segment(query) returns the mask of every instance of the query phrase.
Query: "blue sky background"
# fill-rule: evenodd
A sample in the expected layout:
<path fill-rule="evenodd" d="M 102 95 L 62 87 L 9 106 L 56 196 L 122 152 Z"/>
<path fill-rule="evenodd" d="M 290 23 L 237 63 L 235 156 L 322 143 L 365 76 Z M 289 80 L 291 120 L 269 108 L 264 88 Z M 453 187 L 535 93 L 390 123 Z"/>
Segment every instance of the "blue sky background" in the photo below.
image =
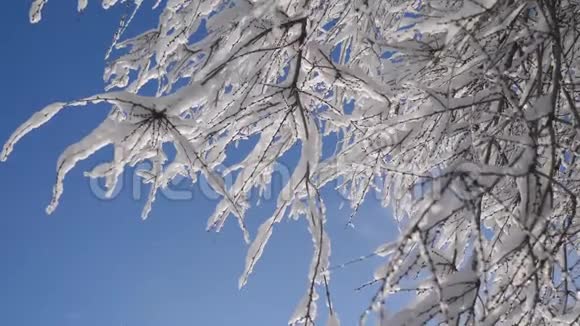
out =
<path fill-rule="evenodd" d="M 125 175 L 125 187 L 114 200 L 102 201 L 92 194 L 88 181 L 81 173 L 110 158 L 110 148 L 78 165 L 65 180 L 65 193 L 58 209 L 52 216 L 45 216 L 44 209 L 49 201 L 55 177 L 56 160 L 67 145 L 79 139 L 97 125 L 107 112 L 106 105 L 68 110 L 21 141 L 8 161 L 0 166 L 0 325 L 25 326 L 171 326 L 194 325 L 285 325 L 306 289 L 308 265 L 312 254 L 312 244 L 304 221 L 287 220 L 279 225 L 247 286 L 241 291 L 237 289 L 237 280 L 243 268 L 247 248 L 234 221 L 230 219 L 222 233 L 205 233 L 205 224 L 216 202 L 205 198 L 197 186 L 193 186 L 193 201 L 171 201 L 159 196 L 147 221 L 139 219 L 144 200 L 132 199 L 130 174 Z M 40 24 L 28 24 L 29 1 L 11 0 L 0 10 L 0 57 L 2 113 L 0 117 L 0 143 L 4 142 L 16 127 L 37 110 L 54 101 L 77 99 L 103 90 L 104 56 L 123 10 L 122 6 L 109 11 L 100 10 L 100 1 L 91 1 L 85 14 L 76 14 L 76 1 L 49 1 Z M 339 264 L 368 253 L 387 239 L 392 239 L 395 231 L 388 212 L 372 198 L 363 205 L 356 219 L 356 229 L 345 228 L 350 212 L 347 205 L 339 211 L 340 198 L 327 188 L 324 192 L 328 210 L 328 230 L 333 242 L 332 264 Z M 380 259 L 354 265 L 332 274 L 331 289 L 334 303 L 344 325 L 353 325 L 373 293 L 372 289 L 357 292 L 353 289 L 368 281 Z M 251 211 L 247 220 L 253 236 L 260 222 L 270 216 L 276 200 L 272 199 Z M 152 0 L 146 1 L 143 10 L 131 31 L 141 31 L 155 23 L 157 11 L 150 11 Z"/>

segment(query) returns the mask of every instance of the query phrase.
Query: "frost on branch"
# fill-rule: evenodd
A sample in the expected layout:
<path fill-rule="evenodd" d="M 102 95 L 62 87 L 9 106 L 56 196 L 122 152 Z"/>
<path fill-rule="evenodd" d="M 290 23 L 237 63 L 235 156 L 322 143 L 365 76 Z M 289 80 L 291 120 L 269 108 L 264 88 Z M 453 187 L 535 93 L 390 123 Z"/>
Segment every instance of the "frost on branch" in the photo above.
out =
<path fill-rule="evenodd" d="M 114 146 L 114 159 L 85 174 L 92 178 L 104 178 L 111 193 L 124 168 L 143 161 L 151 161 L 152 169 L 138 173 L 152 189 L 142 215 L 149 214 L 157 191 L 179 175 L 196 182 L 201 174 L 222 197 L 206 226 L 218 232 L 232 215 L 250 243 L 239 285 L 244 286 L 280 222 L 288 216 L 303 217 L 312 237 L 313 251 L 306 291 L 290 320 L 292 324 L 313 325 L 320 314 L 320 300 L 326 298 L 329 326 L 340 323 L 331 303 L 330 274 L 348 266 L 330 267 L 331 240 L 325 229 L 325 203 L 318 190 L 331 184 L 349 200 L 354 214 L 349 222 L 356 223 L 355 214 L 369 192 L 378 192 L 384 205 L 392 207 L 400 230 L 398 238 L 352 263 L 361 263 L 374 256 L 384 260 L 367 285 L 377 289 L 360 321 L 375 312 L 383 325 L 418 325 L 430 322 L 459 325 L 576 325 L 580 321 L 578 237 L 580 226 L 577 214 L 579 186 L 580 122 L 578 81 L 579 1 L 479 0 L 352 0 L 242 0 L 172 0 L 153 4 L 163 7 L 157 27 L 125 40 L 121 38 L 144 1 L 102 1 L 104 9 L 121 2 L 134 6 L 114 37 L 111 53 L 116 56 L 104 70 L 108 92 L 72 102 L 49 105 L 16 130 L 4 147 L 1 158 L 5 160 L 21 137 L 54 117 L 63 108 L 103 102 L 111 104 L 110 114 L 94 131 L 64 151 L 57 163 L 57 180 L 48 213 L 54 210 L 63 191 L 64 177 L 78 162 L 106 146 Z M 279 158 L 295 146 L 301 148 L 299 161 L 277 198 L 276 208 L 251 241 L 245 220 L 252 190 L 267 187 Z M 240 161 L 218 172 L 229 153 L 230 144 L 250 139 L 257 143 Z M 415 298 L 399 311 L 388 311 L 404 292 Z M 29 18 L 36 23 L 46 2 L 34 0 Z M 321 147 L 326 142 L 334 142 L 335 153 L 323 159 Z M 138 95 L 145 85 L 156 85 L 155 97 Z M 172 144 L 178 154 L 170 162 L 162 144 Z M 225 184 L 224 177 L 232 174 L 233 184 Z M 79 0 L 78 9 L 84 9 L 88 2 Z"/>
<path fill-rule="evenodd" d="M 49 1 L 47 0 L 34 0 L 29 11 L 29 19 L 31 23 L 37 23 L 41 20 L 43 7 Z"/>

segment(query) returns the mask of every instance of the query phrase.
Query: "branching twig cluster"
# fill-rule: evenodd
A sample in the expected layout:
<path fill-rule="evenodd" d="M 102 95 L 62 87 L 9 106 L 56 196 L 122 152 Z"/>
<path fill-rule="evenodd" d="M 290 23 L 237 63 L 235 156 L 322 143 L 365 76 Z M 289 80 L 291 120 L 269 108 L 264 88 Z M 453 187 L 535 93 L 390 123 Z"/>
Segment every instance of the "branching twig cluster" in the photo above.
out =
<path fill-rule="evenodd" d="M 56 103 L 36 114 L 18 129 L 4 147 L 1 158 L 5 160 L 19 138 L 46 122 L 64 107 L 107 101 L 114 107 L 106 121 L 83 140 L 67 149 L 59 159 L 57 184 L 49 212 L 57 206 L 65 174 L 78 162 L 106 145 L 116 146 L 114 160 L 87 174 L 91 177 L 104 177 L 111 192 L 123 168 L 146 159 L 154 166 L 140 175 L 153 187 L 143 215 L 148 215 L 157 190 L 179 175 L 187 175 L 194 183 L 201 172 L 222 197 L 208 223 L 208 229 L 220 230 L 229 215 L 234 215 L 249 241 L 244 221 L 251 191 L 271 182 L 275 164 L 293 146 L 301 146 L 300 160 L 280 194 L 274 214 L 263 223 L 249 248 L 240 286 L 245 284 L 274 229 L 285 216 L 304 216 L 312 236 L 314 249 L 307 291 L 290 323 L 312 325 L 316 322 L 318 291 L 324 291 L 332 324 L 339 323 L 330 296 L 330 240 L 324 229 L 325 209 L 319 190 L 332 182 L 351 202 L 354 215 L 370 191 L 378 191 L 385 205 L 392 205 L 402 234 L 366 257 L 387 257 L 370 284 L 378 288 L 360 322 L 364 323 L 368 314 L 376 312 L 384 325 L 418 325 L 435 322 L 451 325 L 534 325 L 579 324 L 580 232 L 577 196 L 580 191 L 580 146 L 579 79 L 580 2 L 573 0 L 353 0 L 177 0 L 166 3 L 156 28 L 124 41 L 113 43 L 120 53 L 104 72 L 110 88 L 123 89 L 69 103 Z M 220 174 L 214 168 L 224 162 L 231 144 L 252 138 L 257 143 L 241 161 Z M 405 309 L 388 313 L 390 303 L 400 293 L 416 292 L 416 297 Z M 322 160 L 322 145 L 330 134 L 338 135 L 334 154 Z M 155 98 L 137 95 L 149 82 L 158 85 Z M 168 163 L 162 144 L 171 142 L 177 150 L 176 158 Z M 31 21 L 38 22 L 44 1 L 36 0 L 31 10 Z M 224 173 L 238 172 L 231 186 L 223 182 Z M 135 1 L 135 12 L 143 2 Z"/>

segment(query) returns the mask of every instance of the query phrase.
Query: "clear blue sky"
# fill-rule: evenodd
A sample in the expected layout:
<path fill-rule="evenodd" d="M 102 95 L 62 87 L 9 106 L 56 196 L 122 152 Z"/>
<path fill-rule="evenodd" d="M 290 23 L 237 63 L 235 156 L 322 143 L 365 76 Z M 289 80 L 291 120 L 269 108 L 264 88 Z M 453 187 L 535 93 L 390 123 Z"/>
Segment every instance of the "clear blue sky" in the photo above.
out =
<path fill-rule="evenodd" d="M 193 186 L 194 200 L 174 201 L 158 198 L 148 220 L 142 221 L 139 216 L 144 201 L 132 200 L 130 187 L 125 187 L 114 200 L 104 201 L 95 197 L 82 173 L 111 157 L 108 149 L 77 166 L 65 181 L 65 194 L 57 211 L 51 216 L 45 216 L 44 209 L 50 198 L 58 155 L 69 144 L 77 140 L 97 125 L 107 112 L 105 105 L 67 111 L 21 141 L 8 161 L 0 166 L 1 195 L 0 200 L 0 325 L 23 326 L 90 326 L 285 325 L 306 289 L 308 265 L 312 254 L 311 241 L 304 221 L 285 220 L 275 231 L 272 240 L 245 289 L 237 290 L 237 280 L 243 268 L 246 248 L 235 222 L 231 220 L 220 234 L 205 232 L 205 223 L 216 202 L 203 197 L 197 186 Z M 0 120 L 0 143 L 4 142 L 13 130 L 36 110 L 54 101 L 74 99 L 102 91 L 104 58 L 123 8 L 106 11 L 99 8 L 100 1 L 90 1 L 88 11 L 77 15 L 75 1 L 49 1 L 40 24 L 30 25 L 27 20 L 29 1 L 13 1 L 6 2 L 0 12 L 0 57 L 2 112 Z M 344 228 L 350 213 L 347 205 L 339 211 L 340 199 L 327 189 L 325 193 L 328 209 L 328 228 L 334 244 L 332 262 L 337 264 L 368 253 L 386 239 L 391 239 L 394 232 L 389 215 L 375 200 L 367 201 L 356 218 L 356 229 Z M 345 325 L 353 325 L 372 294 L 372 289 L 355 293 L 354 288 L 369 280 L 379 259 L 368 263 L 355 265 L 332 274 L 331 289 L 335 305 Z M 251 211 L 247 221 L 253 236 L 258 225 L 271 214 L 274 199 Z M 157 12 L 150 11 L 152 1 L 145 0 L 145 8 L 132 30 L 142 30 L 154 22 Z"/>

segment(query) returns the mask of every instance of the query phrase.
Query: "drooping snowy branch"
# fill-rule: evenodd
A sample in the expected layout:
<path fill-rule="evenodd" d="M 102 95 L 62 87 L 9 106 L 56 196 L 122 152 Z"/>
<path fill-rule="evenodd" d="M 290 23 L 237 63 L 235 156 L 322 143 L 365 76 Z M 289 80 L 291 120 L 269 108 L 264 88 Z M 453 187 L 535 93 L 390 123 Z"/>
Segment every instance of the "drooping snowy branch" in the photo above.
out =
<path fill-rule="evenodd" d="M 62 108 L 108 102 L 113 109 L 99 127 L 63 152 L 57 164 L 57 180 L 48 213 L 54 210 L 63 191 L 64 177 L 76 164 L 106 146 L 114 146 L 114 159 L 85 174 L 93 178 L 104 178 L 111 193 L 125 167 L 150 160 L 152 168 L 139 174 L 152 188 L 142 216 L 147 217 L 158 190 L 180 175 L 196 182 L 201 174 L 221 197 L 206 226 L 219 232 L 229 216 L 235 217 L 247 240 L 251 240 L 245 226 L 246 210 L 253 204 L 250 193 L 270 183 L 279 158 L 295 146 L 301 147 L 298 165 L 279 194 L 273 215 L 262 223 L 250 245 L 240 286 L 245 285 L 276 227 L 286 216 L 303 216 L 313 239 L 313 258 L 308 274 L 308 288 L 290 323 L 308 325 L 315 324 L 319 295 L 328 289 L 330 238 L 325 229 L 325 203 L 318 190 L 332 183 L 351 203 L 354 215 L 370 191 L 378 191 L 385 206 L 392 206 L 402 234 L 371 255 L 386 259 L 370 283 L 378 288 L 361 320 L 374 311 L 385 325 L 417 325 L 432 322 L 460 325 L 523 324 L 572 324 L 580 321 L 578 238 L 580 227 L 578 216 L 580 125 L 578 79 L 580 21 L 580 2 L 573 0 L 432 0 L 354 0 L 172 0 L 164 3 L 157 27 L 123 41 L 123 33 L 143 5 L 143 1 L 103 1 L 104 9 L 123 2 L 134 6 L 115 34 L 112 51 L 114 59 L 105 69 L 107 93 L 46 107 L 17 129 L 5 145 L 0 158 L 5 161 L 15 145 L 24 135 L 55 117 Z M 257 144 L 238 162 L 218 172 L 229 153 L 230 144 L 254 138 Z M 401 311 L 387 312 L 400 292 L 415 292 L 415 300 Z M 321 149 L 331 134 L 338 135 L 335 154 L 322 160 Z M 47 1 L 35 0 L 30 10 L 30 22 L 38 22 Z M 158 87 L 154 98 L 139 95 L 144 86 L 152 83 Z M 164 144 L 171 143 L 177 154 L 169 163 Z M 329 304 L 329 324 L 339 324 Z M 224 176 L 233 175 L 233 184 L 225 184 Z M 85 10 L 88 1 L 79 1 L 78 10 Z"/>

